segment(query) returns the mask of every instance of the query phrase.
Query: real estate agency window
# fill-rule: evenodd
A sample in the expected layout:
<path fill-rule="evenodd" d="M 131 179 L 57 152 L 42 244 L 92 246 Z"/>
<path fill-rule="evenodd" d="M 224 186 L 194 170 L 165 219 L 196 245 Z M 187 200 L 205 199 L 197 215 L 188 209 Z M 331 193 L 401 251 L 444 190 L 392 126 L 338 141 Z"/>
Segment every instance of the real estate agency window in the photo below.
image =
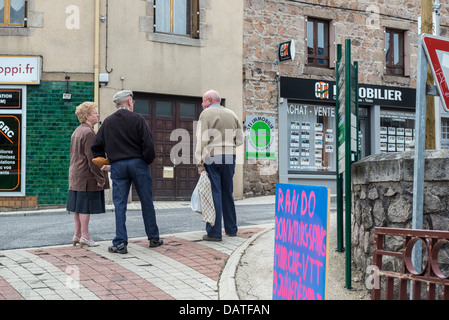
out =
<path fill-rule="evenodd" d="M 412 142 L 415 138 L 415 114 L 416 113 L 398 110 L 387 110 L 381 109 L 380 116 L 380 128 L 379 132 L 380 138 L 380 150 L 382 153 L 387 152 L 397 152 L 410 151 Z"/>
<path fill-rule="evenodd" d="M 188 36 L 194 38 L 199 38 L 199 0 L 154 0 L 154 32 L 183 36 Z"/>
<path fill-rule="evenodd" d="M 316 105 L 305 103 L 289 103 L 287 109 L 288 151 L 289 163 L 288 168 L 290 172 L 312 172 L 335 173 L 336 169 L 336 131 L 335 106 L 321 105 Z"/>
<path fill-rule="evenodd" d="M 325 20 L 318 19 L 312 18 L 307 18 L 307 64 L 310 66 L 325 67 L 329 67 L 329 21 Z"/>
<path fill-rule="evenodd" d="M 26 26 L 26 0 L 0 0 L 0 27 L 22 27 Z"/>
<path fill-rule="evenodd" d="M 403 76 L 405 68 L 404 47 L 404 42 L 405 32 L 402 30 L 388 29 L 388 27 L 385 31 L 385 47 L 386 57 L 385 55 L 386 63 L 386 75 L 396 75 Z"/>

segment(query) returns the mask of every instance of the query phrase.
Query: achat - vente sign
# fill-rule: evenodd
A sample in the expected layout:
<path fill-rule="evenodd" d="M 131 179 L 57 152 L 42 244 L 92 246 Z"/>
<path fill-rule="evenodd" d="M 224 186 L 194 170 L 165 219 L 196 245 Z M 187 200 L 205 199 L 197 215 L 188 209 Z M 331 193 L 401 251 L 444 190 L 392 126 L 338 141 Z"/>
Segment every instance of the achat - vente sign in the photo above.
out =
<path fill-rule="evenodd" d="M 327 287 L 328 246 L 328 234 L 330 199 L 329 189 L 322 187 L 277 183 L 276 187 L 275 222 L 275 237 L 272 300 L 321 300 L 326 299 Z"/>

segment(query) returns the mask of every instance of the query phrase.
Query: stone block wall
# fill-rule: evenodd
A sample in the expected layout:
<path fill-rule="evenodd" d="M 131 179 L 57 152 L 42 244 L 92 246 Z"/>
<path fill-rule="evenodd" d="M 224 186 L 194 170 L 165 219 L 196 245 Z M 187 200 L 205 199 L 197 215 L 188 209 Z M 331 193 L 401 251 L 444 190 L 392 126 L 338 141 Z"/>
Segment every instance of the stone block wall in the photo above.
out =
<path fill-rule="evenodd" d="M 359 61 L 359 82 L 367 84 L 415 87 L 416 81 L 416 65 L 418 34 L 417 18 L 420 11 L 420 0 L 396 0 L 376 2 L 364 0 L 345 1 L 341 0 L 325 1 L 319 0 L 301 1 L 279 0 L 244 0 L 243 43 L 243 107 L 244 115 L 278 116 L 278 103 L 279 77 L 309 78 L 335 81 L 335 67 L 325 68 L 307 66 L 306 20 L 308 16 L 330 21 L 333 31 L 335 44 L 344 44 L 345 39 L 351 39 L 352 61 Z M 385 75 L 385 38 L 384 28 L 390 28 L 410 31 L 410 76 L 404 77 Z M 278 181 L 277 160 L 254 162 L 250 162 L 245 158 L 244 173 L 244 196 L 268 194 L 274 190 L 273 185 Z M 279 42 L 295 39 L 296 53 L 295 60 L 278 63 L 277 50 Z M 442 5 L 440 18 L 441 36 L 448 36 L 448 10 Z M 261 173 L 261 167 L 270 167 L 272 173 L 268 174 Z M 277 125 L 278 130 L 285 130 Z"/>
<path fill-rule="evenodd" d="M 341 0 L 329 1 L 316 0 L 306 1 L 266 0 L 244 0 L 243 43 L 243 109 L 244 115 L 278 116 L 278 101 L 279 77 L 316 78 L 331 81 L 335 80 L 335 67 L 322 68 L 307 66 L 306 20 L 308 16 L 331 21 L 336 44 L 344 44 L 344 39 L 351 39 L 353 61 L 359 61 L 359 82 L 369 84 L 414 87 L 416 82 L 416 73 L 415 68 L 418 36 L 416 20 L 419 14 L 420 6 L 419 0 L 408 1 L 399 0 L 377 3 L 370 1 L 354 1 L 350 2 Z M 385 53 L 384 48 L 384 27 L 406 30 L 410 30 L 410 62 L 411 68 L 409 77 L 386 76 L 384 68 Z M 275 160 L 270 160 L 251 162 L 245 159 L 244 172 L 244 196 L 271 194 L 274 190 L 274 185 L 278 180 L 278 156 Z M 277 51 L 278 43 L 292 39 L 296 41 L 296 60 L 278 63 Z M 447 25 L 447 9 L 442 7 L 441 18 L 441 25 Z M 273 169 L 267 174 L 260 173 L 263 167 Z M 441 27 L 441 36 L 447 35 L 447 27 Z M 275 123 L 279 130 L 286 130 L 279 127 L 279 123 Z"/>
<path fill-rule="evenodd" d="M 372 265 L 374 233 L 374 227 L 407 228 L 412 228 L 413 205 L 414 151 L 386 153 L 369 156 L 352 165 L 352 258 L 354 275 L 365 280 L 367 267 Z M 426 151 L 423 204 L 423 229 L 449 231 L 449 150 L 433 151 Z M 402 248 L 402 242 L 392 237 L 388 237 L 385 244 L 387 250 L 398 251 Z M 400 272 L 400 260 L 386 257 L 383 262 L 389 269 Z"/>

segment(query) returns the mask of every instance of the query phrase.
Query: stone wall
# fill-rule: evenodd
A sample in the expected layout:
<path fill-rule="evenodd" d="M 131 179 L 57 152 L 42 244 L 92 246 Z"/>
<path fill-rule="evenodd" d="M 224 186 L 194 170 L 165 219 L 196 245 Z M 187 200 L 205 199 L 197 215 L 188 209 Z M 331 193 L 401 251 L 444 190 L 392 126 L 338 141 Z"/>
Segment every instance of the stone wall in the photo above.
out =
<path fill-rule="evenodd" d="M 372 264 L 374 232 L 375 227 L 412 228 L 413 203 L 414 151 L 378 154 L 367 157 L 352 165 L 352 256 L 354 274 L 363 280 L 366 275 L 366 268 Z M 423 214 L 423 229 L 449 231 L 449 150 L 433 151 L 426 151 Z M 392 237 L 385 242 L 386 249 L 396 251 L 402 248 L 402 242 Z M 400 271 L 400 259 L 391 259 L 385 261 L 391 270 Z"/>
<path fill-rule="evenodd" d="M 342 0 L 324 1 L 320 0 L 302 1 L 272 0 L 244 0 L 243 45 L 243 115 L 278 116 L 278 95 L 279 77 L 309 78 L 335 81 L 335 67 L 322 68 L 307 66 L 306 22 L 307 16 L 331 21 L 335 44 L 344 44 L 344 39 L 351 39 L 353 61 L 359 61 L 359 82 L 367 84 L 414 87 L 416 82 L 416 58 L 418 35 L 417 17 L 419 16 L 420 0 L 394 0 L 377 3 L 368 0 L 346 1 Z M 410 31 L 410 76 L 402 77 L 385 75 L 384 27 Z M 274 185 L 278 180 L 278 156 L 275 160 L 257 161 L 249 162 L 245 158 L 244 173 L 244 196 L 269 194 L 274 192 Z M 278 63 L 277 51 L 278 43 L 291 39 L 295 40 L 296 52 L 295 60 Z M 447 36 L 447 27 L 448 21 L 447 8 L 442 7 L 440 19 L 442 27 L 440 31 L 442 36 Z M 271 168 L 262 175 L 260 167 Z M 286 129 L 277 127 L 280 131 Z"/>

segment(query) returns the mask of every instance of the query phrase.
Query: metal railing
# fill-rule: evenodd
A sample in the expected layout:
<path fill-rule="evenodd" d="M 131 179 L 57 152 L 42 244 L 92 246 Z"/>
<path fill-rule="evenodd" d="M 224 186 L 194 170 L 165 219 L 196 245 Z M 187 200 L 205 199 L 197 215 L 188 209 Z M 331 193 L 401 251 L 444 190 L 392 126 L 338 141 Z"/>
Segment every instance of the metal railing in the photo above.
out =
<path fill-rule="evenodd" d="M 375 283 L 371 290 L 372 300 L 379 300 L 383 297 L 386 300 L 404 300 L 408 299 L 417 300 L 425 299 L 432 300 L 439 298 L 445 300 L 449 300 L 449 272 L 445 272 L 440 269 L 439 257 L 440 253 L 444 251 L 442 247 L 449 242 L 449 232 L 441 231 L 388 228 L 374 228 L 374 247 L 373 258 Z M 384 249 L 385 239 L 387 236 L 398 237 L 402 237 L 403 242 L 402 251 L 389 251 Z M 383 269 L 383 256 L 389 256 L 399 258 L 401 261 L 400 265 L 402 270 L 398 272 Z M 422 266 L 414 267 L 412 260 L 412 254 L 414 246 L 419 242 L 422 242 L 423 255 L 422 262 Z M 395 281 L 399 285 L 396 289 Z M 380 294 L 383 290 L 384 294 Z"/>

